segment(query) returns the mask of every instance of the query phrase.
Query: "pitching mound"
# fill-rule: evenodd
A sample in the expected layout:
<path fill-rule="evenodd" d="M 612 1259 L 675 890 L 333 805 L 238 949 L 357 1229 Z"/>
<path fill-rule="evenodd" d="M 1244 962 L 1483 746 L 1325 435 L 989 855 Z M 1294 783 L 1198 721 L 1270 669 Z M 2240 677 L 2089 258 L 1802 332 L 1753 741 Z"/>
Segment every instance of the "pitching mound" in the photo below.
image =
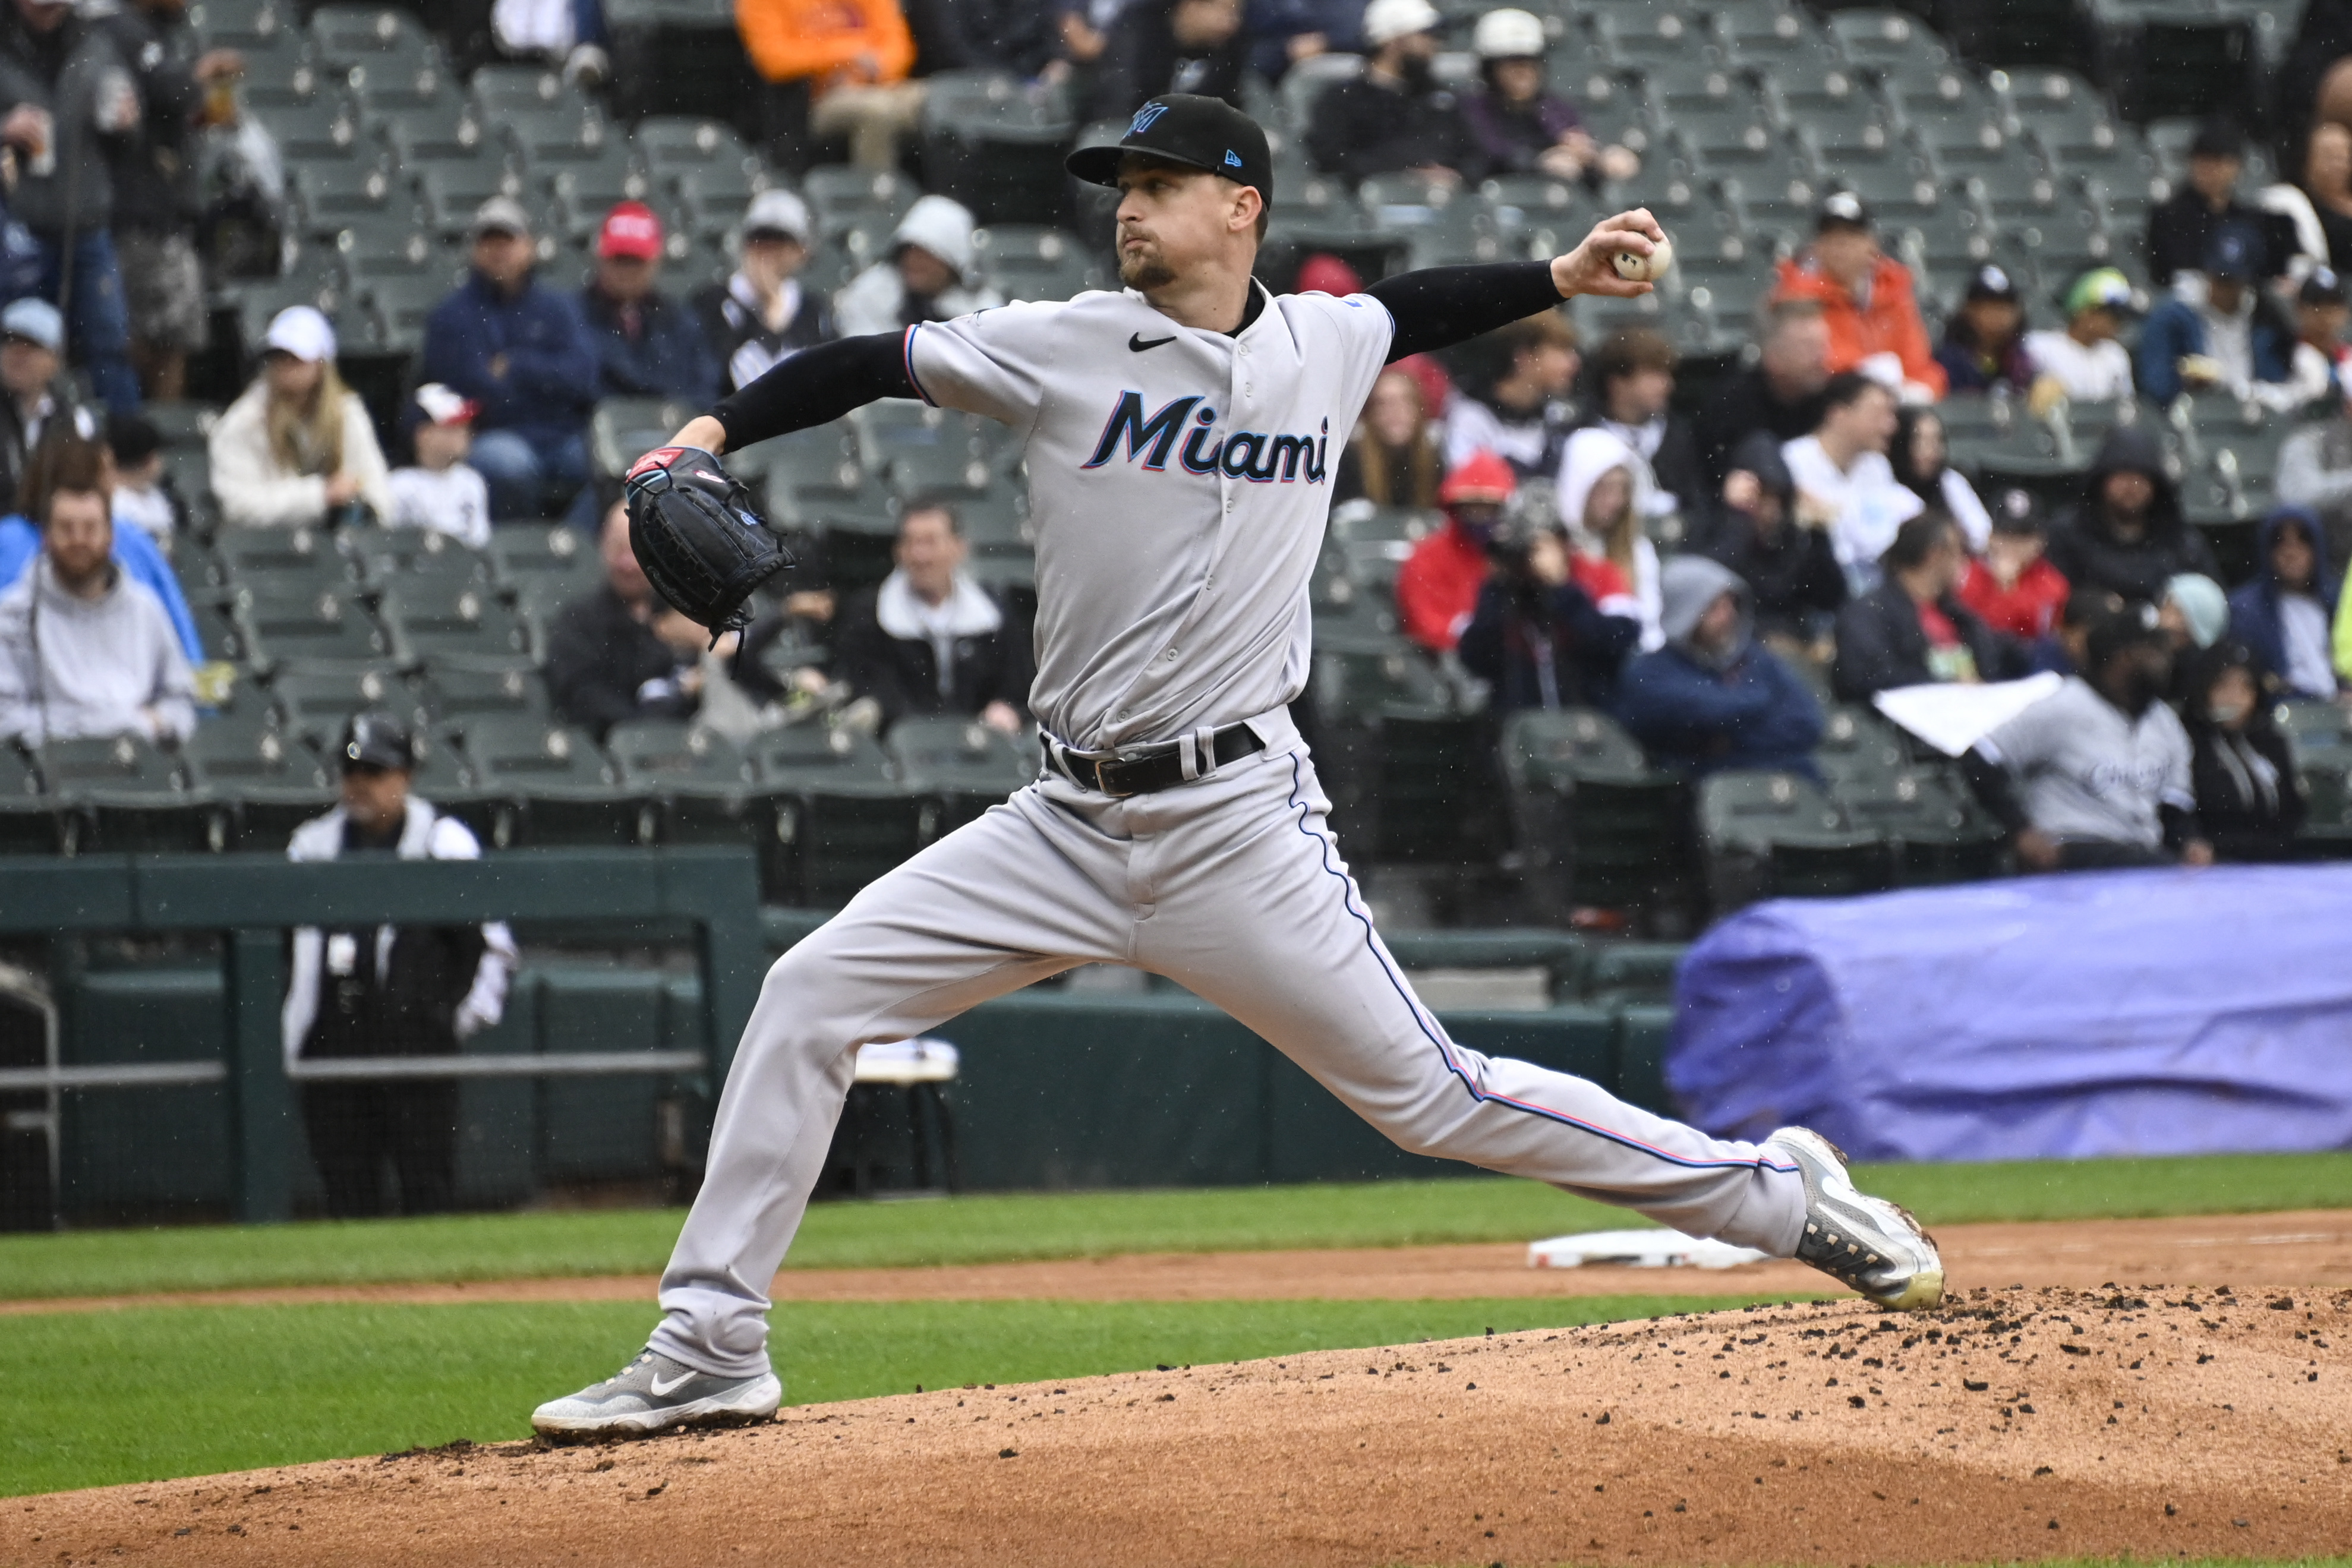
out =
<path fill-rule="evenodd" d="M 878 1564 L 1902 1563 L 2110 1554 L 2289 1556 L 2339 1549 L 2352 1535 L 2352 1428 L 2345 1415 L 2352 1292 L 2106 1289 L 1974 1291 L 1937 1313 L 1895 1317 L 1853 1302 L 1783 1307 L 1013 1387 L 962 1389 L 785 1411 L 773 1426 L 603 1448 L 474 1447 L 36 1499 L 5 1504 L 0 1558 L 53 1563 L 121 1556 L 176 1563 L 573 1563 L 677 1564 L 738 1561 Z"/>

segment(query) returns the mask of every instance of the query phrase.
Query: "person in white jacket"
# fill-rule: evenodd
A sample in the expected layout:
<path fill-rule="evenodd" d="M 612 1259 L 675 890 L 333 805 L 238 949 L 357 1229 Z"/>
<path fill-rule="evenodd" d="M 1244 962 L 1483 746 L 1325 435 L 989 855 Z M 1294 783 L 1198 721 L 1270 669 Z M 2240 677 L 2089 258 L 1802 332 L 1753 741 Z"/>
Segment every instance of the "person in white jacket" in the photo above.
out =
<path fill-rule="evenodd" d="M 500 1021 L 517 952 L 507 925 L 490 921 L 478 925 L 302 927 L 293 934 L 291 971 L 281 1016 L 283 1050 L 290 1071 L 315 1062 L 456 1055 L 466 1040 Z M 388 1169 L 397 1186 L 396 1212 L 434 1213 L 454 1207 L 458 1098 L 456 1077 L 315 1079 L 300 1083 L 304 1120 L 331 1212 L 337 1218 L 373 1216 L 393 1208 L 383 1183 Z M 288 858 L 303 862 L 384 853 L 404 860 L 479 859 L 479 843 L 465 825 L 409 791 L 416 752 L 406 727 L 386 713 L 362 713 L 347 721 L 337 744 L 343 803 L 296 830 Z"/>
<path fill-rule="evenodd" d="M 1557 486 L 1558 514 L 1579 559 L 1573 575 L 1603 612 L 1637 620 L 1642 627 L 1639 650 L 1647 653 L 1664 645 L 1660 559 L 1643 528 L 1644 504 L 1650 486 L 1648 466 L 1622 437 L 1606 429 L 1589 427 L 1570 434 L 1564 446 Z"/>
<path fill-rule="evenodd" d="M 394 513 L 386 465 L 362 400 L 346 387 L 335 369 L 336 341 L 331 326 L 318 310 L 299 305 L 278 313 L 266 334 L 263 371 L 221 417 L 208 440 L 212 482 L 225 518 L 232 527 L 320 525 L 331 515 L 358 502 L 382 519 Z"/>

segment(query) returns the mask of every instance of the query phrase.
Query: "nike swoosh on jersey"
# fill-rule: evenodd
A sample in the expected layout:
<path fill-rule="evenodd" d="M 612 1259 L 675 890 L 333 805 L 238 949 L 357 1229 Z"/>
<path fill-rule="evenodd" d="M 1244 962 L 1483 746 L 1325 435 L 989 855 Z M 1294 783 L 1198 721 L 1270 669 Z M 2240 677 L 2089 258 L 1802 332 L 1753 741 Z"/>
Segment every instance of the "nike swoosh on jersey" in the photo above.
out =
<path fill-rule="evenodd" d="M 689 1369 L 666 1384 L 658 1375 L 652 1378 L 650 1383 L 651 1392 L 657 1397 L 666 1397 L 694 1377 L 694 1373 Z"/>
<path fill-rule="evenodd" d="M 1147 340 L 1142 339 L 1139 333 L 1131 334 L 1129 345 L 1131 351 L 1142 352 L 1174 340 L 1174 335 Z"/>

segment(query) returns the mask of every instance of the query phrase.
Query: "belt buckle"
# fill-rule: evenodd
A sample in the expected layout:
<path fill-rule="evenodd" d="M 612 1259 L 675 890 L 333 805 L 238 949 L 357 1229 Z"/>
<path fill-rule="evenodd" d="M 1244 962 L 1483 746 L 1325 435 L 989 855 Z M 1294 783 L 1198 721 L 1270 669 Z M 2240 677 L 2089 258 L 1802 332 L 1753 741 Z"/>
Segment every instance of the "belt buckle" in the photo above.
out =
<path fill-rule="evenodd" d="M 1117 765 L 1122 760 L 1115 756 L 1111 758 L 1088 759 L 1088 764 L 1093 775 L 1094 789 L 1098 792 L 1114 799 L 1125 799 L 1132 795 L 1133 791 L 1116 789 L 1108 780 L 1104 772 L 1106 766 Z"/>

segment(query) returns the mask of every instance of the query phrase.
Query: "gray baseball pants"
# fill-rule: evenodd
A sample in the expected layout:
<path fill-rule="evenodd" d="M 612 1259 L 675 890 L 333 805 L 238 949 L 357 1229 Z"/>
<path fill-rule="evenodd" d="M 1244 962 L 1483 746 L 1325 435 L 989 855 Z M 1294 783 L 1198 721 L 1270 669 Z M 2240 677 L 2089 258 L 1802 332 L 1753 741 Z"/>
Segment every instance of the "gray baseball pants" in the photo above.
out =
<path fill-rule="evenodd" d="M 705 1177 L 662 1281 L 655 1349 L 714 1375 L 751 1375 L 766 1370 L 767 1291 L 800 1223 L 853 1078 L 857 1046 L 919 1036 L 979 1003 L 1090 961 L 1131 966 L 1167 977 L 1226 1010 L 1281 1051 L 1398 1145 L 1632 1207 L 1671 1228 L 1792 1256 L 1805 1211 L 1801 1177 L 1788 1159 L 1754 1145 L 1721 1141 L 1619 1101 L 1591 1082 L 1456 1046 L 1418 1000 L 1374 930 L 1326 821 L 1328 805 L 1297 732 L 1280 713 L 1252 722 L 1269 747 L 1192 782 L 1154 794 L 1113 800 L 1050 774 L 862 890 L 837 916 L 788 952 L 771 970 L 720 1097 Z"/>

